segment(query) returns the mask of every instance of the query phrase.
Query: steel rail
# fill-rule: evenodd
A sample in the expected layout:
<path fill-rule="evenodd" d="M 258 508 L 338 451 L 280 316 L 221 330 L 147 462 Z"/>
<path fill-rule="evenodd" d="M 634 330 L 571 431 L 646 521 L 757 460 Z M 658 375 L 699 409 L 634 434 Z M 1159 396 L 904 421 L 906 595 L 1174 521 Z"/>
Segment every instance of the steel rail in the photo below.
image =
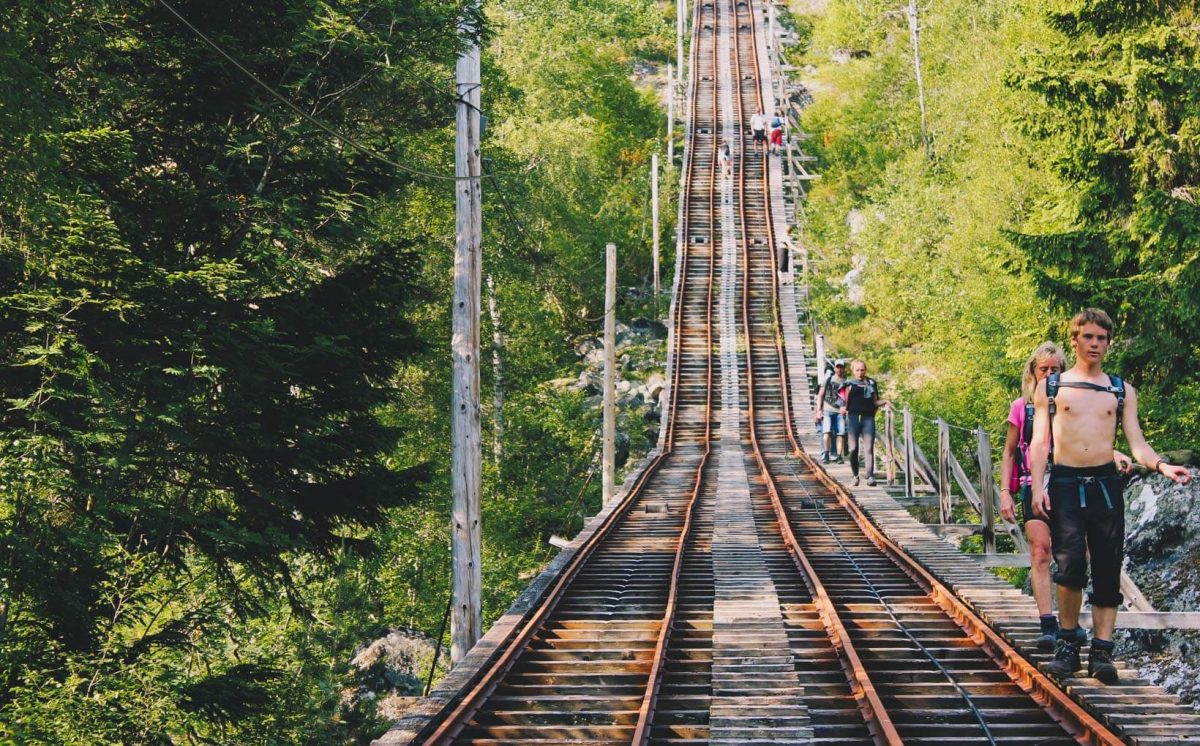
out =
<path fill-rule="evenodd" d="M 719 18 L 714 6 L 708 5 L 713 11 L 712 33 L 713 95 L 713 146 L 708 165 L 708 200 L 707 221 L 709 254 L 705 309 L 705 351 L 706 363 L 704 449 L 685 511 L 684 524 L 676 544 L 666 605 L 632 742 L 636 746 L 647 743 L 651 732 L 668 649 L 678 607 L 679 585 L 688 541 L 691 535 L 695 510 L 702 489 L 705 470 L 711 453 L 713 371 L 712 336 L 713 288 L 715 269 L 716 154 L 718 149 L 717 106 L 718 77 L 716 73 L 717 53 L 716 38 L 720 31 Z M 684 212 L 685 225 L 681 229 L 685 248 L 684 265 L 685 269 L 691 245 L 687 238 L 690 227 L 690 196 L 695 163 L 689 157 L 686 190 L 688 205 Z M 692 38 L 693 70 L 698 69 L 700 50 L 699 38 L 704 29 L 702 21 L 704 5 L 697 3 L 695 7 Z M 692 100 L 689 104 L 691 110 L 689 142 L 694 148 L 696 123 L 694 114 L 700 88 L 694 87 Z M 681 341 L 686 271 L 679 284 L 680 300 L 677 304 L 679 337 Z M 676 355 L 676 376 L 682 367 L 682 344 Z M 674 438 L 674 423 L 676 415 L 673 407 L 670 440 Z"/>
<path fill-rule="evenodd" d="M 800 451 L 799 456 L 824 486 L 829 489 L 865 535 L 923 589 L 937 605 L 965 631 L 975 644 L 989 656 L 1013 681 L 1081 743 L 1099 746 L 1117 746 L 1125 742 L 1121 739 L 1018 651 L 949 588 L 906 551 L 890 539 L 861 509 L 841 484 L 828 475 L 807 452 Z"/>
<path fill-rule="evenodd" d="M 742 320 L 747 340 L 745 347 L 748 427 L 752 451 L 762 477 L 786 547 L 808 584 L 820 617 L 836 651 L 859 709 L 875 742 L 889 746 L 902 746 L 903 742 L 875 687 L 831 598 L 793 532 L 774 479 L 770 472 L 758 440 L 750 302 L 750 277 L 749 234 L 746 213 L 745 141 L 743 136 L 739 150 L 739 170 L 738 189 L 741 251 L 743 271 Z M 745 4 L 734 3 L 735 29 L 740 27 L 739 7 L 744 8 L 748 16 L 751 55 L 758 111 L 764 111 L 757 51 L 756 22 L 752 0 L 744 0 Z M 761 160 L 763 171 L 762 187 L 766 209 L 766 229 L 773 273 L 775 269 L 773 242 L 773 226 L 770 219 L 769 156 L 764 154 Z M 734 75 L 738 117 L 745 117 L 745 104 L 742 93 L 741 39 L 734 35 Z M 776 348 L 781 351 L 780 335 L 776 334 Z"/>
<path fill-rule="evenodd" d="M 850 497 L 844 487 L 830 476 L 798 443 L 790 410 L 790 380 L 781 334 L 776 334 L 776 343 L 780 367 L 780 385 L 784 408 L 785 432 L 794 456 L 804 461 L 832 493 L 867 537 L 928 593 L 933 601 L 958 624 L 987 655 L 1024 691 L 1081 743 L 1114 746 L 1125 743 L 1020 653 L 1004 638 L 975 613 L 973 609 L 920 564 L 915 558 L 886 536 Z M 771 221 L 769 169 L 764 166 L 762 179 L 768 227 L 769 254 L 773 278 L 778 271 L 773 225 Z M 781 328 L 781 312 L 777 282 L 771 281 L 775 328 Z M 756 33 L 755 16 L 751 13 L 751 37 Z M 758 56 L 754 55 L 756 82 L 758 78 Z M 763 94 L 759 84 L 756 88 L 761 107 Z M 745 0 L 752 6 L 754 0 Z"/>
<path fill-rule="evenodd" d="M 509 638 L 503 651 L 486 671 L 477 677 L 471 687 L 448 715 L 428 734 L 421 733 L 415 740 L 425 744 L 442 746 L 451 742 L 480 708 L 547 620 L 582 567 L 627 513 L 649 480 L 672 452 L 675 444 L 683 353 L 683 299 L 686 295 L 688 254 L 687 230 L 689 226 L 690 190 L 685 190 L 684 224 L 681 228 L 684 250 L 677 291 L 681 300 L 676 305 L 674 350 L 675 358 L 668 413 L 668 427 L 663 449 L 642 472 L 618 508 L 614 509 L 574 556 L 538 607 L 516 634 Z M 706 326 L 708 357 L 705 445 L 705 453 L 701 460 L 680 541 L 680 547 L 690 530 L 692 508 L 701 486 L 703 472 L 708 457 L 711 414 L 712 367 L 711 354 L 711 310 L 713 259 L 710 250 L 708 294 L 708 322 Z M 655 672 L 661 669 L 665 656 L 667 623 L 664 619 L 664 627 L 660 634 L 646 695 L 639 713 L 639 731 L 646 729 L 642 723 L 651 721 L 660 678 Z M 679 564 L 679 550 L 673 570 L 667 612 L 673 617 L 674 599 L 677 595 Z M 689 118 L 689 142 L 696 142 L 695 96 L 691 103 L 692 114 Z M 691 183 L 694 167 L 690 153 L 686 161 L 686 183 Z M 709 230 L 711 236 L 713 225 L 713 205 L 710 197 Z M 713 188 L 712 163 L 710 165 L 710 195 Z M 693 41 L 693 53 L 698 56 L 697 46 Z M 697 34 L 700 24 L 695 23 L 693 32 Z M 700 17 L 701 8 L 697 7 L 695 16 Z"/>

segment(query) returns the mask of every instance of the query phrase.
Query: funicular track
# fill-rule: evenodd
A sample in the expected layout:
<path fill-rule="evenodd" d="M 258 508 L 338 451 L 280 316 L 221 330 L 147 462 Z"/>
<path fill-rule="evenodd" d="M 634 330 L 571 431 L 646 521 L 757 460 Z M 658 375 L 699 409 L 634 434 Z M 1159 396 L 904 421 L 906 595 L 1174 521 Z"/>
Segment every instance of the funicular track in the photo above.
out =
<path fill-rule="evenodd" d="M 660 453 L 642 470 L 621 504 L 596 527 L 542 597 L 465 689 L 412 739 L 418 743 L 536 744 L 755 743 L 883 744 L 1015 744 L 1122 743 L 877 529 L 797 444 L 781 322 L 768 159 L 750 143 L 749 117 L 773 102 L 764 99 L 759 10 L 750 0 L 698 0 L 694 15 L 687 145 L 685 153 L 668 406 Z M 721 177 L 715 156 L 722 140 L 732 144 L 734 177 Z"/>

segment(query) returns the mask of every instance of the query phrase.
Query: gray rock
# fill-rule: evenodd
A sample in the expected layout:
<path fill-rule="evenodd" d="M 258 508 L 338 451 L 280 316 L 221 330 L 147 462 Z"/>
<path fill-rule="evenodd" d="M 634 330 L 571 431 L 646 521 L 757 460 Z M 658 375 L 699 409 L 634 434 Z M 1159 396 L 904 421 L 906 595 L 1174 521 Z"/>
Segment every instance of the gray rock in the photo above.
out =
<path fill-rule="evenodd" d="M 667 335 L 667 329 L 665 325 L 657 321 L 640 317 L 633 319 L 630 323 L 630 327 L 641 336 L 653 339 L 666 339 Z"/>
<path fill-rule="evenodd" d="M 1162 476 L 1151 476 L 1144 480 L 1136 480 L 1126 489 L 1126 570 L 1155 607 L 1165 611 L 1200 611 L 1200 523 L 1193 518 L 1200 512 L 1200 480 L 1194 479 L 1190 485 L 1178 485 Z M 1200 710 L 1200 682 L 1194 672 L 1200 668 L 1200 632 L 1135 630 L 1117 630 L 1118 652 L 1148 680 L 1159 683 Z"/>
<path fill-rule="evenodd" d="M 343 698 L 347 704 L 373 703 L 380 718 L 395 720 L 416 701 L 423 689 L 423 679 L 426 675 L 436 647 L 433 640 L 418 632 L 392 628 L 387 635 L 372 641 L 359 648 L 349 663 L 354 673 L 356 688 L 343 692 Z M 443 671 L 449 666 L 449 652 L 443 646 L 439 656 L 439 665 Z"/>

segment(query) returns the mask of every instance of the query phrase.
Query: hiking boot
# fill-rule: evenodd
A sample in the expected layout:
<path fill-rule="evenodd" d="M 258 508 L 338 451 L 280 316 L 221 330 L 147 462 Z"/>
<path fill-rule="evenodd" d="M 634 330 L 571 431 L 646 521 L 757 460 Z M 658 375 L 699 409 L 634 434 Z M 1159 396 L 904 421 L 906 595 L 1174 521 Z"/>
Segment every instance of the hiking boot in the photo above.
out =
<path fill-rule="evenodd" d="M 1118 682 L 1118 672 L 1113 659 L 1112 651 L 1107 649 L 1099 649 L 1093 646 L 1089 652 L 1088 665 L 1088 675 L 1099 680 L 1105 684 L 1111 685 Z"/>
<path fill-rule="evenodd" d="M 823 452 L 821 455 L 821 464 L 830 464 L 830 458 L 827 452 Z"/>
<path fill-rule="evenodd" d="M 858 475 L 853 476 L 853 486 L 859 486 L 860 482 L 860 479 Z"/>
<path fill-rule="evenodd" d="M 1088 643 L 1088 632 L 1081 625 L 1076 627 L 1076 637 L 1078 645 L 1081 647 Z"/>
<path fill-rule="evenodd" d="M 841 455 L 837 455 L 834 459 L 833 463 L 838 464 L 843 464 L 844 460 L 842 456 Z"/>
<path fill-rule="evenodd" d="M 1050 651 L 1054 649 L 1057 638 L 1057 632 L 1043 632 L 1036 638 L 1036 649 L 1043 651 Z"/>
<path fill-rule="evenodd" d="M 874 476 L 868 476 L 866 483 L 869 486 L 876 486 L 877 482 Z"/>
<path fill-rule="evenodd" d="M 1060 678 L 1064 678 L 1072 675 L 1081 668 L 1079 646 L 1073 641 L 1063 638 L 1059 638 L 1056 643 L 1054 660 L 1045 665 L 1044 673 Z"/>

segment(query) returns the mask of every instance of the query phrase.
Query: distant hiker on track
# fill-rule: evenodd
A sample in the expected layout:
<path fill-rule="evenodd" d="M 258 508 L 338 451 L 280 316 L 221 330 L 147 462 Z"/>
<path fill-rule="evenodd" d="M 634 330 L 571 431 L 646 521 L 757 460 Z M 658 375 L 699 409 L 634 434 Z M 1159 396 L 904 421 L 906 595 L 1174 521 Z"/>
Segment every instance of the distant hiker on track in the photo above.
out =
<path fill-rule="evenodd" d="M 768 141 L 766 129 L 768 124 L 768 117 L 761 111 L 757 111 L 751 118 L 750 122 L 753 135 L 753 141 L 756 151 L 760 141 L 763 145 L 765 153 Z"/>
<path fill-rule="evenodd" d="M 776 267 L 780 284 L 788 284 L 791 280 L 790 265 L 791 267 L 791 242 L 785 239 L 777 242 L 776 247 Z"/>
<path fill-rule="evenodd" d="M 845 404 L 843 411 L 847 417 L 847 428 L 850 447 L 850 464 L 853 475 L 853 483 L 856 487 L 860 482 L 860 465 L 865 465 L 866 483 L 870 486 L 875 486 L 876 482 L 874 475 L 874 445 L 876 433 L 875 414 L 880 406 L 886 406 L 886 402 L 880 401 L 878 386 L 874 379 L 867 377 L 867 368 L 864 360 L 856 359 L 851 362 L 851 378 L 847 380 L 843 387 Z M 865 454 L 865 459 L 860 460 L 860 444 Z"/>
<path fill-rule="evenodd" d="M 1036 387 L 1034 430 L 1029 455 L 1034 512 L 1049 518 L 1061 623 L 1057 635 L 1054 659 L 1044 669 L 1056 677 L 1068 677 L 1081 668 L 1077 629 L 1090 556 L 1093 592 L 1090 597 L 1094 627 L 1088 662 L 1088 675 L 1108 684 L 1116 683 L 1119 675 L 1113 660 L 1112 636 L 1122 595 L 1119 589 L 1124 543 L 1124 481 L 1112 459 L 1117 426 L 1122 426 L 1134 458 L 1149 469 L 1184 485 L 1192 479 L 1187 467 L 1168 464 L 1146 443 L 1137 415 L 1137 393 L 1132 386 L 1102 371 L 1103 360 L 1113 340 L 1113 323 L 1105 312 L 1091 307 L 1075 315 L 1070 323 L 1070 341 L 1077 361 L 1066 373 L 1049 375 Z M 1050 463 L 1048 486 L 1044 480 Z"/>
<path fill-rule="evenodd" d="M 838 359 L 834 364 L 834 370 L 826 375 L 817 392 L 817 401 L 820 407 L 814 418 L 822 426 L 824 450 L 821 455 L 822 463 L 843 463 L 842 454 L 846 453 L 846 420 L 843 411 L 844 402 L 840 398 L 841 390 L 845 383 L 845 374 L 846 360 Z"/>
<path fill-rule="evenodd" d="M 725 139 L 718 150 L 718 160 L 723 176 L 732 176 L 733 172 L 733 165 L 729 142 Z"/>
<path fill-rule="evenodd" d="M 769 139 L 770 149 L 772 153 L 781 151 L 783 146 L 783 135 L 784 121 L 777 112 L 770 120 L 770 128 Z"/>

